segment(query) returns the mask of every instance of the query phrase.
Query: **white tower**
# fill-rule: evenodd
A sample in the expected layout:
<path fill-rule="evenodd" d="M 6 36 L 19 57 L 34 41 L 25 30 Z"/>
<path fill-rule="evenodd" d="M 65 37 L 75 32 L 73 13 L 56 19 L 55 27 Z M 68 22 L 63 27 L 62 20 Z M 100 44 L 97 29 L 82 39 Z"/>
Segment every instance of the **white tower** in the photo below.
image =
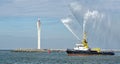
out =
<path fill-rule="evenodd" d="M 40 46 L 40 32 L 41 30 L 40 23 L 41 25 L 40 20 L 38 17 L 37 25 L 38 35 L 38 49 L 42 48 Z"/>

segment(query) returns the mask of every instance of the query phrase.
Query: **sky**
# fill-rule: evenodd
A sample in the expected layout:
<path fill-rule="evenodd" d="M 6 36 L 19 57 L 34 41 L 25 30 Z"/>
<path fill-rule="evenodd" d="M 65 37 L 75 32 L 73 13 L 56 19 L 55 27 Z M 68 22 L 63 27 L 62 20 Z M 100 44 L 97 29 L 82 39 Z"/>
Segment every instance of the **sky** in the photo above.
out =
<path fill-rule="evenodd" d="M 120 1 L 118 0 L 89 0 L 91 1 L 85 0 L 59 0 L 61 1 L 55 0 L 0 0 L 0 49 L 7 49 L 26 48 L 37 48 L 37 28 L 36 24 L 39 17 L 42 24 L 41 25 L 41 48 L 47 49 L 46 48 L 51 49 L 49 48 L 56 49 L 62 49 L 73 48 L 75 44 L 79 42 L 79 41 L 66 27 L 61 21 L 61 19 L 68 17 L 71 17 L 74 23 L 70 24 L 71 29 L 76 33 L 81 40 L 82 38 L 81 32 L 82 33 L 83 32 L 82 27 L 84 26 L 82 26 L 84 19 L 83 20 L 85 13 L 86 15 L 88 10 L 92 17 L 92 13 L 94 16 L 93 11 L 97 11 L 100 15 L 104 14 L 104 19 L 100 22 L 96 22 L 96 21 L 100 21 L 100 19 L 87 19 L 90 21 L 96 20 L 95 22 L 87 22 L 86 25 L 86 30 L 88 33 L 88 40 L 90 47 L 112 48 L 116 49 L 120 49 L 120 27 L 119 29 L 120 21 L 120 3 L 119 5 Z M 79 23 L 80 25 L 77 24 Z M 74 6 L 75 4 L 75 8 Z"/>

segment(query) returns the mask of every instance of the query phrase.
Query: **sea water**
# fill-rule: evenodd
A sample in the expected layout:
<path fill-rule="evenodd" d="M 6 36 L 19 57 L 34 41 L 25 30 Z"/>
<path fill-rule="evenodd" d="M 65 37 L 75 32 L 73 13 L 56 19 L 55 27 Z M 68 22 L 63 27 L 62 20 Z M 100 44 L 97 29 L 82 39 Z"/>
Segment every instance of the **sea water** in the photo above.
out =
<path fill-rule="evenodd" d="M 45 52 L 18 52 L 4 51 L 0 51 L 0 64 L 120 64 L 120 53 L 116 53 L 116 55 L 112 56 L 67 56 L 66 52 L 53 52 L 49 53 Z"/>

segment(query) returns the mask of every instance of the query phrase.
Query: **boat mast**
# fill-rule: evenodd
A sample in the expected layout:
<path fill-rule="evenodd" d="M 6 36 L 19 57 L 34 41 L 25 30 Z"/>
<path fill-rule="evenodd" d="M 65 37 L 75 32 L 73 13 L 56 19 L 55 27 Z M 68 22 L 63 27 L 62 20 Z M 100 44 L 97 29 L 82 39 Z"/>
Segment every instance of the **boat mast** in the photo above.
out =
<path fill-rule="evenodd" d="M 85 48 L 89 48 L 88 43 L 86 39 L 87 37 L 86 32 L 84 32 L 83 35 L 82 44 L 83 44 Z"/>

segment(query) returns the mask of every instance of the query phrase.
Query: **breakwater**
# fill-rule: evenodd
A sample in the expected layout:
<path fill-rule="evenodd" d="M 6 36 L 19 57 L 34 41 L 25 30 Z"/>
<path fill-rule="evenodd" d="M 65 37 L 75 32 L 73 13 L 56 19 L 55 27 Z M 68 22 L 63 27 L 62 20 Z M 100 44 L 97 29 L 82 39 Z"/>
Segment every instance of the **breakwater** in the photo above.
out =
<path fill-rule="evenodd" d="M 13 52 L 63 52 L 67 50 L 63 49 L 23 49 L 19 48 L 21 49 L 10 50 Z"/>

